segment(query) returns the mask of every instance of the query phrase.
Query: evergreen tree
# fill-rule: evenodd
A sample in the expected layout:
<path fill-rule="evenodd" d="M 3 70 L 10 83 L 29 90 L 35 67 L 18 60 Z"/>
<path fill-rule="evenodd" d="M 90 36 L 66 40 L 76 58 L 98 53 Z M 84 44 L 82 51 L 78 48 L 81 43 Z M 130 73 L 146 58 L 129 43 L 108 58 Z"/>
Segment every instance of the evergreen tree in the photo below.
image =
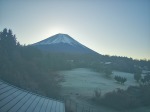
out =
<path fill-rule="evenodd" d="M 140 69 L 138 68 L 137 67 L 134 74 L 134 78 L 138 83 L 141 78 L 141 73 L 142 73 Z"/>
<path fill-rule="evenodd" d="M 16 42 L 17 44 L 16 39 L 15 35 L 13 35 L 11 30 L 9 29 L 8 31 L 6 28 L 1 32 L 0 33 L 0 48 L 2 53 L 7 54 L 12 52 L 16 46 Z"/>
<path fill-rule="evenodd" d="M 122 84 L 123 84 L 128 80 L 124 77 L 118 76 L 115 76 L 114 78 L 116 81 L 121 83 Z"/>

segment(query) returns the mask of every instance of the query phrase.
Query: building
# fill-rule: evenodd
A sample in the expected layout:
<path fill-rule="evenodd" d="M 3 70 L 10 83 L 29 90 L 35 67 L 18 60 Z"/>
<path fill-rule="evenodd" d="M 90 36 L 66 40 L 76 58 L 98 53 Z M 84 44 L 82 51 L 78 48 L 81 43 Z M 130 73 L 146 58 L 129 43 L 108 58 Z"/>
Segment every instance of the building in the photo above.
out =
<path fill-rule="evenodd" d="M 63 102 L 52 99 L 42 96 L 32 93 L 28 91 L 23 90 L 7 83 L 3 81 L 0 80 L 0 112 L 65 112 L 65 106 Z"/>

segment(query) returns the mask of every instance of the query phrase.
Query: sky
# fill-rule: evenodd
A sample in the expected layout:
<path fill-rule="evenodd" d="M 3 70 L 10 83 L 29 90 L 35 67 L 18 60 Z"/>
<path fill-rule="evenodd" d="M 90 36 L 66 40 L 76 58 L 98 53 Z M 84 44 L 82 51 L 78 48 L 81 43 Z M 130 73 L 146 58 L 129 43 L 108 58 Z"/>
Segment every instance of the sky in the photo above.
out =
<path fill-rule="evenodd" d="M 150 59 L 150 0 L 0 0 L 0 32 L 5 28 L 12 29 L 13 33 L 16 34 L 17 40 L 22 44 L 26 44 L 26 45 L 34 43 L 49 37 L 55 34 L 60 33 L 68 34 L 69 35 L 79 42 L 97 52 L 101 54 L 107 55 L 111 55 L 131 57 L 135 59 Z"/>

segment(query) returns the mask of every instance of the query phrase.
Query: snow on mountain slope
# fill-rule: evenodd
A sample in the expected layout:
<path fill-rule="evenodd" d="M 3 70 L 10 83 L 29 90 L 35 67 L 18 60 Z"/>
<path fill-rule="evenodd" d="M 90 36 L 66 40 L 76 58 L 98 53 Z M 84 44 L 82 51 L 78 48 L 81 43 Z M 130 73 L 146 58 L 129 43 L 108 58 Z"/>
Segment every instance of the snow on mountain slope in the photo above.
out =
<path fill-rule="evenodd" d="M 96 52 L 83 45 L 77 41 L 73 39 L 73 38 L 66 34 L 62 34 L 61 33 L 57 34 L 46 39 L 41 41 L 31 45 L 34 46 L 44 51 L 50 52 L 61 53 L 59 52 L 64 53 L 80 53 L 84 54 L 87 53 L 85 54 L 89 53 L 92 54 L 90 53 L 94 54 L 93 53 L 95 54 Z"/>
<path fill-rule="evenodd" d="M 64 43 L 69 44 L 73 46 L 80 46 L 85 47 L 83 45 L 78 42 L 68 35 L 66 34 L 57 34 L 53 36 L 41 41 L 34 44 L 35 45 L 48 45 L 53 44 Z"/>

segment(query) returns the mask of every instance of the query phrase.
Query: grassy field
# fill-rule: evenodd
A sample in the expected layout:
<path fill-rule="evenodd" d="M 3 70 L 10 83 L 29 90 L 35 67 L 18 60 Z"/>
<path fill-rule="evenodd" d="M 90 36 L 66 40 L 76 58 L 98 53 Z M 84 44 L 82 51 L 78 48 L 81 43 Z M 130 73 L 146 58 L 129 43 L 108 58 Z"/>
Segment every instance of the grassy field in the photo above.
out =
<path fill-rule="evenodd" d="M 133 74 L 129 73 L 120 72 L 114 71 L 112 75 L 108 78 L 102 73 L 98 73 L 93 71 L 89 69 L 83 68 L 79 68 L 75 69 L 67 71 L 63 71 L 59 72 L 64 78 L 64 82 L 61 83 L 63 90 L 62 88 L 62 93 L 65 95 L 78 95 L 86 97 L 92 97 L 95 89 L 100 89 L 103 95 L 104 94 L 107 92 L 114 90 L 118 88 L 126 89 L 128 86 L 133 85 L 137 85 L 136 81 L 134 79 Z M 124 85 L 118 83 L 114 80 L 114 76 L 117 75 L 122 76 L 127 78 L 127 83 L 126 81 Z"/>
<path fill-rule="evenodd" d="M 97 89 L 101 90 L 102 95 L 106 93 L 117 89 L 118 88 L 126 89 L 128 86 L 133 85 L 138 85 L 138 84 L 134 79 L 134 75 L 130 73 L 121 72 L 115 71 L 113 71 L 113 73 L 109 78 L 104 75 L 103 73 L 99 73 L 94 71 L 90 69 L 84 68 L 79 68 L 75 69 L 66 71 L 60 71 L 59 74 L 64 77 L 64 82 L 61 83 L 62 89 L 62 96 L 69 98 L 73 101 L 72 104 L 73 105 L 77 104 L 81 105 L 77 107 L 82 111 L 83 106 L 87 107 L 87 109 L 90 108 L 94 109 L 93 112 L 98 112 L 102 111 L 109 112 L 119 112 L 103 106 L 101 106 L 92 103 L 90 100 L 94 95 L 94 90 Z M 125 77 L 127 78 L 127 82 L 126 80 L 125 84 L 119 84 L 119 83 L 115 81 L 114 76 L 117 76 L 115 75 Z M 127 112 L 142 112 L 140 111 L 149 112 L 150 110 L 149 108 L 142 107 L 144 108 L 133 109 L 135 110 L 130 110 Z M 121 112 L 125 112 L 127 111 L 123 111 Z"/>

